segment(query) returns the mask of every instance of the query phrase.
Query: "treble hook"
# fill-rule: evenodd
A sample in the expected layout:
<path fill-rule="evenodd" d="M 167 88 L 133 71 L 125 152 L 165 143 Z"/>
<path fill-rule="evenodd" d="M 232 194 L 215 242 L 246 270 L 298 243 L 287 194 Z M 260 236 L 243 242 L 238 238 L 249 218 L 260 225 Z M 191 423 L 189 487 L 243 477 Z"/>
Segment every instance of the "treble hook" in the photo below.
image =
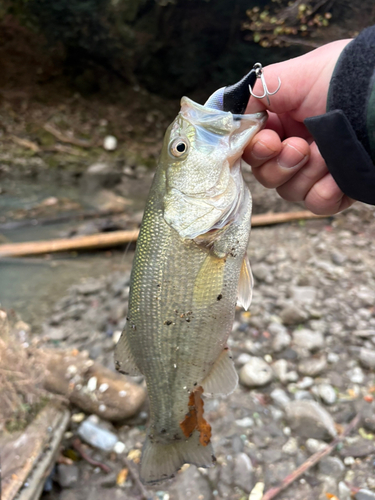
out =
<path fill-rule="evenodd" d="M 251 95 L 256 98 L 259 99 L 265 98 L 266 96 L 268 105 L 270 105 L 270 101 L 269 96 L 274 95 L 279 91 L 281 85 L 281 81 L 279 77 L 278 78 L 278 85 L 277 89 L 273 92 L 269 92 L 268 87 L 267 87 L 263 73 L 263 68 L 261 63 L 257 63 L 252 67 L 255 71 L 256 75 L 256 77 L 261 79 L 261 81 L 263 88 L 264 94 L 259 96 L 253 93 L 251 86 L 249 84 L 249 90 Z"/>

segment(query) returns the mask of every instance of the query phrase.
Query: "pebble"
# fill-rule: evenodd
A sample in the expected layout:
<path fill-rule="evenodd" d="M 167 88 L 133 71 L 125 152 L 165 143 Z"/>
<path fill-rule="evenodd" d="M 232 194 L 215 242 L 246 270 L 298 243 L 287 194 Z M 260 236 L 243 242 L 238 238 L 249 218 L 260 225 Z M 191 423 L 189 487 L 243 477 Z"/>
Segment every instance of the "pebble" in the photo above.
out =
<path fill-rule="evenodd" d="M 289 455 L 296 455 L 298 451 L 298 442 L 296 438 L 292 437 L 290 437 L 287 442 L 283 445 L 282 450 L 285 453 Z"/>
<path fill-rule="evenodd" d="M 329 384 L 320 384 L 316 386 L 316 390 L 317 394 L 322 400 L 325 404 L 330 405 L 334 404 L 337 400 L 337 396 L 335 391 L 333 387 Z"/>
<path fill-rule="evenodd" d="M 78 429 L 77 434 L 86 442 L 92 446 L 108 452 L 113 450 L 114 447 L 118 441 L 118 437 L 113 433 L 102 427 L 91 417 L 82 422 Z"/>
<path fill-rule="evenodd" d="M 319 463 L 319 470 L 322 474 L 333 477 L 337 480 L 341 480 L 344 478 L 346 469 L 344 463 L 337 457 L 324 457 Z"/>
<path fill-rule="evenodd" d="M 291 428 L 299 435 L 306 438 L 325 439 L 330 439 L 336 436 L 337 433 L 334 421 L 330 414 L 320 405 L 314 401 L 303 401 L 293 401 L 287 404 L 285 408 L 287 419 Z"/>
<path fill-rule="evenodd" d="M 355 458 L 351 456 L 349 456 L 344 458 L 344 464 L 349 466 L 354 464 L 355 462 Z"/>
<path fill-rule="evenodd" d="M 263 386 L 271 382 L 273 377 L 273 373 L 271 368 L 262 358 L 256 357 L 252 357 L 241 369 L 239 374 L 240 382 L 247 387 L 258 387 Z"/>
<path fill-rule="evenodd" d="M 105 137 L 103 143 L 103 148 L 107 151 L 112 151 L 116 150 L 118 143 L 117 138 L 111 135 L 109 135 Z"/>
<path fill-rule="evenodd" d="M 73 465 L 59 464 L 57 466 L 57 480 L 59 484 L 62 488 L 73 488 L 78 481 L 79 477 L 79 471 L 78 466 L 74 464 Z"/>
<path fill-rule="evenodd" d="M 363 384 L 364 380 L 365 380 L 365 376 L 361 368 L 359 367 L 353 367 L 352 369 L 347 372 L 347 374 L 351 382 L 355 384 Z"/>
<path fill-rule="evenodd" d="M 313 332 L 312 330 L 306 329 L 299 329 L 294 331 L 292 335 L 294 344 L 300 347 L 306 348 L 310 351 L 315 351 L 321 349 L 324 345 L 324 337 L 322 333 L 317 331 Z"/>
<path fill-rule="evenodd" d="M 317 289 L 315 287 L 309 286 L 296 286 L 291 288 L 291 295 L 293 299 L 294 300 L 300 303 L 307 304 L 311 304 L 315 302 L 316 300 L 317 293 Z"/>
<path fill-rule="evenodd" d="M 308 438 L 306 442 L 306 447 L 308 451 L 312 454 L 317 453 L 315 452 L 321 451 L 327 448 L 328 444 L 323 441 L 316 439 L 312 438 Z"/>
<path fill-rule="evenodd" d="M 251 360 L 251 356 L 249 354 L 245 353 L 241 353 L 237 358 L 237 360 L 236 360 L 238 364 L 243 365 L 250 361 Z"/>
<path fill-rule="evenodd" d="M 265 485 L 263 482 L 257 482 L 251 492 L 248 500 L 260 500 L 262 499 Z"/>
<path fill-rule="evenodd" d="M 344 481 L 340 481 L 338 487 L 339 500 L 350 500 L 352 499 L 351 492 L 350 488 L 348 487 Z"/>
<path fill-rule="evenodd" d="M 304 378 L 297 383 L 297 387 L 300 389 L 307 389 L 313 386 L 314 384 L 314 379 L 311 377 L 302 377 Z"/>
<path fill-rule="evenodd" d="M 362 347 L 360 350 L 359 359 L 363 366 L 367 368 L 374 369 L 375 367 L 375 350 L 373 350 Z"/>
<path fill-rule="evenodd" d="M 355 499 L 358 500 L 375 500 L 375 492 L 365 489 L 361 489 L 355 495 Z"/>
<path fill-rule="evenodd" d="M 304 323 L 308 319 L 308 315 L 306 311 L 302 307 L 295 304 L 290 304 L 283 308 L 280 313 L 280 317 L 284 325 L 291 325 L 295 324 Z"/>
<path fill-rule="evenodd" d="M 278 379 L 282 382 L 287 382 L 287 380 L 288 362 L 284 359 L 280 359 L 272 364 L 272 368 L 276 375 Z"/>
<path fill-rule="evenodd" d="M 254 485 L 253 470 L 252 463 L 248 455 L 242 452 L 237 454 L 234 459 L 233 470 L 233 484 L 238 487 L 246 493 L 250 493 Z"/>
<path fill-rule="evenodd" d="M 278 331 L 272 341 L 271 348 L 272 348 L 274 352 L 278 352 L 282 351 L 291 345 L 291 336 L 287 332 L 286 330 L 284 331 Z"/>
<path fill-rule="evenodd" d="M 239 419 L 235 421 L 236 425 L 243 428 L 252 427 L 254 426 L 254 420 L 250 417 L 244 417 L 243 419 Z"/>
<path fill-rule="evenodd" d="M 327 356 L 327 359 L 328 363 L 332 364 L 336 364 L 340 359 L 339 355 L 333 352 L 329 352 Z"/>
<path fill-rule="evenodd" d="M 314 400 L 313 396 L 312 395 L 309 391 L 305 390 L 299 390 L 294 393 L 294 399 L 297 400 Z"/>
<path fill-rule="evenodd" d="M 289 402 L 290 404 L 290 399 L 286 392 L 283 390 L 279 388 L 275 388 L 270 394 L 273 403 L 282 408 L 284 408 Z"/>
<path fill-rule="evenodd" d="M 298 372 L 303 375 L 306 375 L 312 377 L 319 375 L 323 373 L 327 367 L 327 363 L 326 356 L 324 355 L 317 358 L 307 358 L 302 360 L 298 365 Z"/>

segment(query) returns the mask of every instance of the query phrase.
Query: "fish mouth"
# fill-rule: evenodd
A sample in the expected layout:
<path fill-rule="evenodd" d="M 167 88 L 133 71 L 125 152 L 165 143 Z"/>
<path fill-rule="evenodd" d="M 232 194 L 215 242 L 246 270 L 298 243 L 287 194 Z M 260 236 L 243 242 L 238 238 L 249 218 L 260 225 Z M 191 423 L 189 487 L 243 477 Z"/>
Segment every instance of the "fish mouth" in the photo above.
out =
<path fill-rule="evenodd" d="M 250 89 L 253 89 L 257 78 L 256 70 L 253 68 L 237 83 L 219 89 L 212 94 L 206 102 L 204 106 L 210 108 L 226 112 L 230 112 L 235 115 L 243 115 L 246 109 L 250 96 Z"/>

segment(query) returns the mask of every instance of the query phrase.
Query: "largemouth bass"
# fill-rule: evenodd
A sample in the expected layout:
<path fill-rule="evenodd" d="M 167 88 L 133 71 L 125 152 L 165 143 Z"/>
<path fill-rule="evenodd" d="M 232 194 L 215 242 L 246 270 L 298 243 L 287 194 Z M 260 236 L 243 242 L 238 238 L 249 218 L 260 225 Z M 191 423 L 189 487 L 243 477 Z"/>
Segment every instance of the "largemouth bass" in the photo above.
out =
<path fill-rule="evenodd" d="M 227 395 L 235 389 L 238 379 L 227 345 L 227 340 L 232 328 L 236 303 L 246 308 L 250 305 L 252 284 L 249 263 L 246 253 L 251 225 L 251 197 L 240 170 L 240 159 L 245 147 L 264 124 L 267 116 L 264 112 L 251 115 L 237 115 L 215 108 L 211 101 L 202 106 L 185 97 L 181 101 L 181 111 L 166 132 L 160 159 L 146 206 L 133 263 L 127 323 L 115 352 L 117 370 L 130 375 L 144 374 L 150 401 L 150 420 L 142 455 L 141 478 L 146 484 L 171 477 L 185 462 L 205 467 L 216 461 L 210 441 L 211 429 L 204 417 L 202 394 Z"/>

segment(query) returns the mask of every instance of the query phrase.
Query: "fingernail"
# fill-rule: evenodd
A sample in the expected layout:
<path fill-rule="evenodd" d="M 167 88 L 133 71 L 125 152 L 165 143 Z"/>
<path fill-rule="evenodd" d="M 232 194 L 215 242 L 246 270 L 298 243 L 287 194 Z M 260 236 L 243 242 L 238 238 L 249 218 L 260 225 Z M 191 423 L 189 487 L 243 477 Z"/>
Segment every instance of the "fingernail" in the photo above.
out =
<path fill-rule="evenodd" d="M 263 160 L 275 155 L 276 153 L 277 152 L 269 148 L 263 143 L 261 141 L 257 141 L 254 145 L 251 152 L 253 157 L 257 159 Z"/>
<path fill-rule="evenodd" d="M 277 161 L 281 168 L 293 168 L 298 166 L 308 158 L 296 148 L 288 144 L 286 144 L 280 154 Z"/>

